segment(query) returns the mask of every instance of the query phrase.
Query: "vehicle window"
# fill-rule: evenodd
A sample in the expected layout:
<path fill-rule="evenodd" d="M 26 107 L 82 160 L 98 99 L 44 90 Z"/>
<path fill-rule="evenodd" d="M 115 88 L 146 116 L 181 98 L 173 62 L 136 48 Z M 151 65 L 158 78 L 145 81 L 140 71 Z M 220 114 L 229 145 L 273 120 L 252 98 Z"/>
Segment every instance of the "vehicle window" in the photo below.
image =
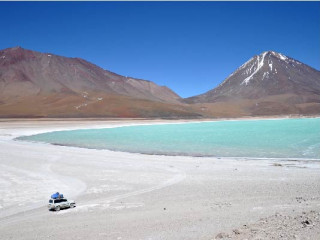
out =
<path fill-rule="evenodd" d="M 53 203 L 53 199 L 52 201 L 50 198 L 49 203 Z"/>
<path fill-rule="evenodd" d="M 60 203 L 62 201 L 57 199 L 56 198 L 55 203 Z"/>
<path fill-rule="evenodd" d="M 67 202 L 67 200 L 65 199 L 61 199 L 61 202 Z"/>

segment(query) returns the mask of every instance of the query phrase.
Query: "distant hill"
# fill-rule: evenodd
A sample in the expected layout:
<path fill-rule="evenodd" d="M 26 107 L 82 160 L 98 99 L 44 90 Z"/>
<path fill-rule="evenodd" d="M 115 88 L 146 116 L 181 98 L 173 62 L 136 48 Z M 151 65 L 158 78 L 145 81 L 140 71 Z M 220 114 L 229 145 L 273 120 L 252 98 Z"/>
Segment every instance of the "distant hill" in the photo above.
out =
<path fill-rule="evenodd" d="M 200 95 L 185 99 L 181 99 L 176 93 L 164 86 L 160 86 L 150 81 L 127 77 L 105 70 L 80 58 L 70 58 L 59 56 L 49 53 L 42 53 L 24 49 L 19 47 L 5 49 L 0 51 L 0 117 L 100 117 L 185 118 L 214 117 L 231 117 L 300 114 L 307 115 L 320 114 L 320 72 L 296 60 L 272 51 L 265 52 L 252 58 L 245 63 L 214 89 Z"/>
<path fill-rule="evenodd" d="M 42 53 L 24 49 L 20 47 L 15 47 L 0 51 L 0 117 L 36 117 L 97 117 L 101 116 L 108 117 L 194 117 L 199 116 L 180 104 L 180 97 L 167 87 L 159 86 L 153 82 L 119 75 L 101 68 L 80 58 L 70 58 L 59 56 L 49 53 Z"/>
<path fill-rule="evenodd" d="M 320 72 L 294 59 L 273 51 L 267 51 L 255 56 L 241 66 L 227 78 L 217 87 L 203 94 L 186 99 L 185 102 L 194 104 L 205 103 L 213 103 L 205 106 L 212 110 L 216 106 L 224 104 L 226 111 L 235 111 L 235 106 L 238 106 L 238 110 L 242 112 L 242 115 L 268 115 L 291 114 L 320 114 Z M 209 115 L 213 113 L 209 111 Z"/>

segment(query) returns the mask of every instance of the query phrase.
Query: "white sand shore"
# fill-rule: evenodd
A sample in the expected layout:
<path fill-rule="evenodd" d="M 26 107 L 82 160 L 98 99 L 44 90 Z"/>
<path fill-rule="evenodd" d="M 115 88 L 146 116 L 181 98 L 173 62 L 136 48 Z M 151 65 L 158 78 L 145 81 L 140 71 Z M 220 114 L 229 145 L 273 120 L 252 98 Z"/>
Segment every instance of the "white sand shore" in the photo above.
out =
<path fill-rule="evenodd" d="M 283 239 L 320 239 L 320 163 L 315 161 L 290 161 L 202 158 L 159 156 L 154 156 L 49 145 L 45 144 L 14 141 L 15 137 L 43 132 L 68 129 L 110 127 L 123 125 L 159 123 L 172 121 L 143 120 L 119 121 L 0 121 L 0 239 L 192 239 L 214 239 L 215 237 L 223 239 L 279 239 L 281 234 Z M 46 207 L 49 195 L 58 190 L 77 202 L 77 208 L 53 212 L 49 212 Z M 275 167 L 274 163 L 282 163 Z"/>

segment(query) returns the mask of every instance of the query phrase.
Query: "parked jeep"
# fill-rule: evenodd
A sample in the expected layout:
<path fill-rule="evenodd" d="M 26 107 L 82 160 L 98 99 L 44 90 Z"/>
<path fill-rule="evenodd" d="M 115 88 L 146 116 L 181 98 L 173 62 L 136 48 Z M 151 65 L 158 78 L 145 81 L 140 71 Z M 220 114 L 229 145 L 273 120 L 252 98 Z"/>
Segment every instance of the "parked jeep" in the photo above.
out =
<path fill-rule="evenodd" d="M 71 208 L 75 207 L 76 205 L 75 201 L 71 200 L 72 201 L 68 201 L 68 200 L 64 198 L 54 199 L 51 198 L 49 201 L 48 208 L 50 210 L 60 211 L 60 209 Z"/>

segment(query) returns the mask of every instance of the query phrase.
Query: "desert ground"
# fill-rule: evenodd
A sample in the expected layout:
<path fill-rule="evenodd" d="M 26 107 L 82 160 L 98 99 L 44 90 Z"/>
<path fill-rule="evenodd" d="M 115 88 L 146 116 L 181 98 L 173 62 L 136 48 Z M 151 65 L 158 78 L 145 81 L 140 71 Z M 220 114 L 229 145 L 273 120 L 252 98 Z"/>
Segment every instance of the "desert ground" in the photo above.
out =
<path fill-rule="evenodd" d="M 178 121 L 162 120 L 110 120 L 106 121 L 88 120 L 9 120 L 0 120 L 0 239 L 122 239 L 198 239 L 320 239 L 320 162 L 311 160 L 255 159 L 191 157 L 148 155 L 69 147 L 19 141 L 13 139 L 19 136 L 66 129 L 99 128 L 139 124 L 152 124 Z M 50 195 L 58 190 L 68 198 L 75 200 L 78 207 L 57 212 L 48 211 L 47 206 Z"/>

